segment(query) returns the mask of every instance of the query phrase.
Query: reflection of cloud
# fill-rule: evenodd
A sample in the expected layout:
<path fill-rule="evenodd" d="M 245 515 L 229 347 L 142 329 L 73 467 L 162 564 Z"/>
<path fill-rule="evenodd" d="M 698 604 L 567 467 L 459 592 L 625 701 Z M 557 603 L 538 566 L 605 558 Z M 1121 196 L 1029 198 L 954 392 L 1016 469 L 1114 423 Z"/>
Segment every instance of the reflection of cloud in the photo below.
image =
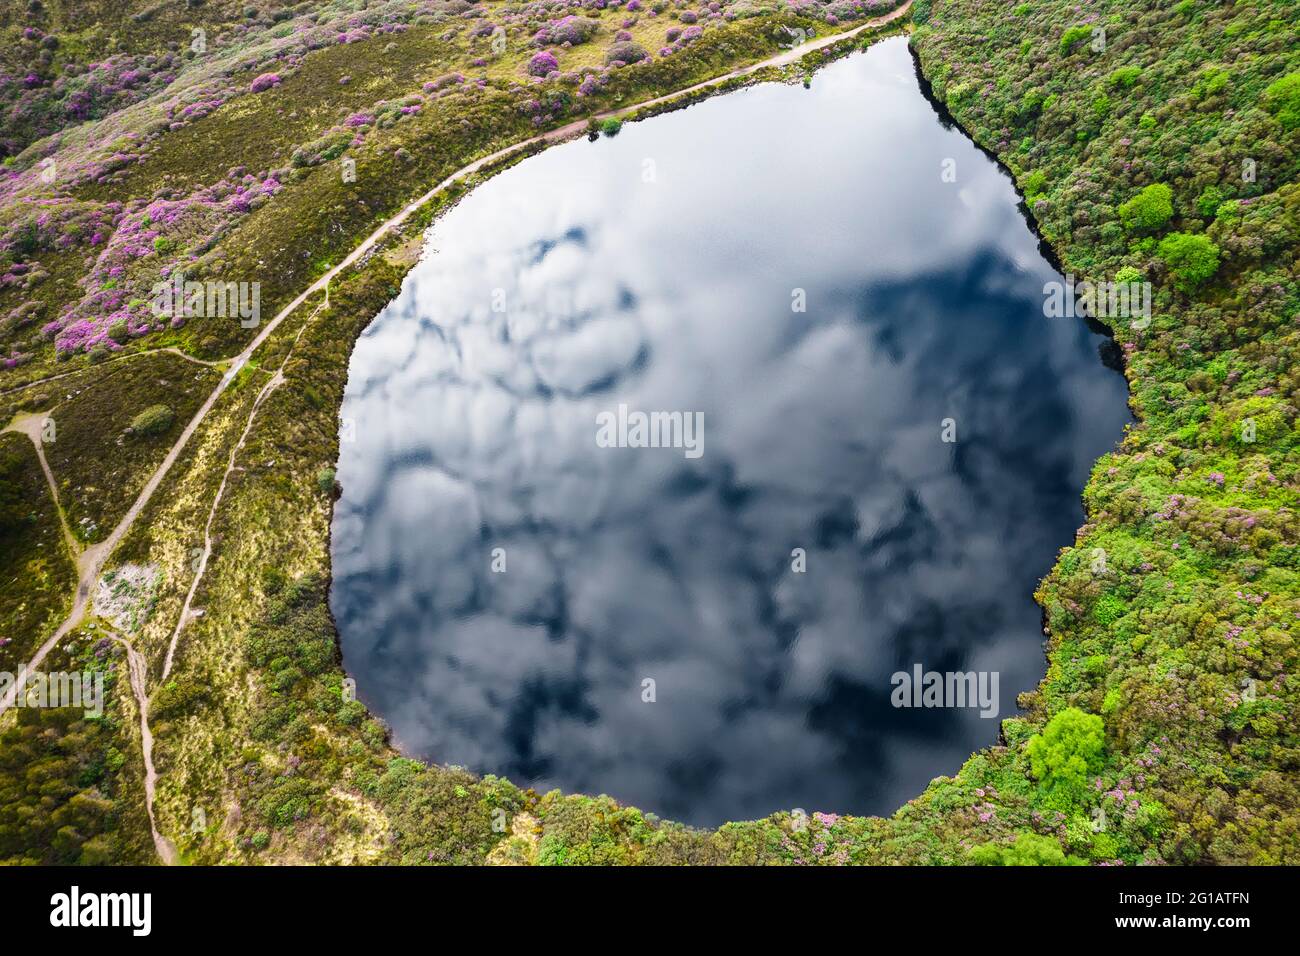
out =
<path fill-rule="evenodd" d="M 514 775 L 523 783 L 607 792 L 655 811 L 705 823 L 791 807 L 885 811 L 995 735 L 996 725 L 969 714 L 892 710 L 888 674 L 915 661 L 946 669 L 992 660 L 1002 671 L 1003 713 L 1043 669 L 1032 586 L 1073 531 L 1086 467 L 1114 438 L 1123 415 L 1123 382 L 1100 369 L 1083 327 L 1041 318 L 1042 264 L 1007 181 L 957 133 L 941 130 L 913 83 L 901 89 L 891 75 L 911 66 L 902 40 L 829 68 L 811 92 L 764 86 L 628 128 L 618 139 L 561 146 L 508 171 L 467 198 L 430 231 L 430 255 L 356 347 L 343 415 L 357 420 L 357 442 L 344 447 L 334 531 L 335 601 L 348 668 L 406 747 L 436 759 Z M 704 413 L 706 455 L 694 462 L 675 450 L 597 448 L 595 413 L 617 406 Z M 954 190 L 938 188 L 939 160 L 956 156 L 969 213 Z M 639 183 L 640 160 L 651 154 L 664 174 L 655 186 Z M 958 444 L 939 441 L 941 418 L 957 419 Z M 807 549 L 807 573 L 790 571 L 793 547 Z M 657 680 L 658 702 L 641 702 L 642 678 Z M 794 287 L 807 290 L 808 312 L 790 311 Z M 489 570 L 494 547 L 507 553 L 506 574 Z"/>

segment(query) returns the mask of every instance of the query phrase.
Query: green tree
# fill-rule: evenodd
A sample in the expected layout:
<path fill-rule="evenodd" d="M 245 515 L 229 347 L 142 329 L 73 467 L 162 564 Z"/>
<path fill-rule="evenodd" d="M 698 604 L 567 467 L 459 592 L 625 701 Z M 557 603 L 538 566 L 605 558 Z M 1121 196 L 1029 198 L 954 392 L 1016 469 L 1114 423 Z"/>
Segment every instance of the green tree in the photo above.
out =
<path fill-rule="evenodd" d="M 1036 734 L 1029 740 L 1027 748 L 1032 774 L 1040 783 L 1040 796 L 1047 807 L 1068 812 L 1078 807 L 1086 798 L 1090 778 L 1100 770 L 1104 762 L 1104 726 L 1101 718 L 1071 706 L 1056 714 L 1048 723 L 1041 734 Z"/>
<path fill-rule="evenodd" d="M 1092 36 L 1092 28 L 1085 25 L 1076 25 L 1070 27 L 1062 34 L 1059 45 L 1059 52 L 1061 56 L 1069 56 L 1080 42 Z"/>
<path fill-rule="evenodd" d="M 1172 233 L 1160 241 L 1156 253 L 1167 265 L 1173 275 L 1175 287 L 1188 294 L 1217 272 L 1219 261 L 1219 248 L 1203 234 Z"/>
<path fill-rule="evenodd" d="M 1290 130 L 1300 127 L 1300 72 L 1289 74 L 1272 83 L 1264 92 L 1264 105 L 1277 119 L 1284 129 Z"/>
<path fill-rule="evenodd" d="M 1164 226 L 1173 217 L 1172 190 L 1168 185 L 1157 183 L 1146 187 L 1136 195 L 1118 207 L 1118 213 L 1122 223 L 1130 232 L 1153 232 Z"/>
<path fill-rule="evenodd" d="M 1011 844 L 987 843 L 974 847 L 969 854 L 970 863 L 979 866 L 1051 866 L 1084 865 L 1085 861 L 1080 858 L 1065 855 L 1056 839 L 1033 833 L 1026 832 L 1018 834 Z"/>

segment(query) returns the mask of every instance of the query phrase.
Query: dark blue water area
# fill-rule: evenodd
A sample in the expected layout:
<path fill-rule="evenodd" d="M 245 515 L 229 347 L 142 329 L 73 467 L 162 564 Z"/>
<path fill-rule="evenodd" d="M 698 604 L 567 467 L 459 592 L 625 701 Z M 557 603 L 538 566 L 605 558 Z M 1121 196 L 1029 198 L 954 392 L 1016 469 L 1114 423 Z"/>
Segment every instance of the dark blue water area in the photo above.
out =
<path fill-rule="evenodd" d="M 521 786 L 608 795 L 663 816 L 703 825 L 793 809 L 886 814 L 998 737 L 998 721 L 969 706 L 896 707 L 894 673 L 924 671 L 996 674 L 998 718 L 1015 714 L 1015 695 L 1036 685 L 1045 668 L 1035 587 L 1082 521 L 1080 495 L 1093 461 L 1114 445 L 1128 419 L 1124 379 L 1103 361 L 1110 343 L 1076 319 L 1044 317 L 1044 285 L 1061 279 L 1043 257 L 1008 177 L 925 100 L 904 39 L 889 39 L 818 72 L 810 87 L 761 85 L 625 128 L 616 137 L 557 146 L 487 181 L 431 227 L 423 259 L 358 342 L 350 367 L 333 537 L 333 609 L 357 691 L 410 755 L 506 776 Z M 609 446 L 600 429 L 623 405 L 625 421 L 639 412 L 681 412 L 663 447 Z"/>

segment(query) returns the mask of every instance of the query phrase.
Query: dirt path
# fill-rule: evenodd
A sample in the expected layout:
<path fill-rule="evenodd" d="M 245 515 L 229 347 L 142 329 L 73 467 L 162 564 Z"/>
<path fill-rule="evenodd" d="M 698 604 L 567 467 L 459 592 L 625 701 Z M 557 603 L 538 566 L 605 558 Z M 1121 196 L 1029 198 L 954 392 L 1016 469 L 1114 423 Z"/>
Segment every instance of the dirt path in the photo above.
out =
<path fill-rule="evenodd" d="M 271 393 L 286 381 L 283 372 L 303 331 L 311 321 L 321 310 L 322 306 L 317 308 L 303 325 L 281 364 L 270 380 L 263 387 L 255 399 L 244 429 L 229 456 L 228 463 L 209 511 L 204 530 L 204 545 L 194 577 L 185 599 L 169 643 L 160 680 L 165 681 L 171 671 L 175 652 L 181 632 L 194 615 L 192 611 L 192 602 L 205 573 L 212 551 L 212 540 L 211 531 L 230 476 L 235 471 L 237 456 L 244 446 L 262 404 Z"/>
<path fill-rule="evenodd" d="M 175 846 L 157 830 L 154 810 L 157 776 L 152 759 L 153 739 L 148 722 L 149 702 L 147 691 L 147 663 L 142 655 L 121 635 L 111 634 L 112 639 L 123 645 L 127 652 L 130 683 L 139 713 L 142 755 L 145 771 L 144 781 L 147 812 L 154 844 L 159 857 L 165 865 L 176 865 L 179 861 L 179 855 Z"/>

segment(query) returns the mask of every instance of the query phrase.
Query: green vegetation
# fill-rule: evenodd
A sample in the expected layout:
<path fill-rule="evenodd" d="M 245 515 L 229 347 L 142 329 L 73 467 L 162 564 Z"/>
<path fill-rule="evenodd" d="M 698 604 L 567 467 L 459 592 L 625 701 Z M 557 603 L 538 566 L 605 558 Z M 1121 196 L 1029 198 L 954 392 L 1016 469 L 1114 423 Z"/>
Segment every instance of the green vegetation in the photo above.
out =
<path fill-rule="evenodd" d="M 159 464 L 177 435 L 221 377 L 216 370 L 162 351 L 106 365 L 108 373 L 94 383 L 78 389 L 44 412 L 54 425 L 53 439 L 45 447 L 46 456 L 59 483 L 59 494 L 74 534 L 80 541 L 101 541 L 128 509 L 149 474 Z"/>
<path fill-rule="evenodd" d="M 16 708 L 14 716 L 0 732 L 0 862 L 7 864 L 83 865 L 144 864 L 153 860 L 141 790 L 142 769 L 126 729 L 132 715 L 118 695 L 125 678 L 125 660 L 115 645 L 86 634 L 74 656 L 62 655 L 51 661 L 50 670 L 87 670 L 103 675 L 105 682 L 105 715 L 92 718 L 76 708 Z"/>
<path fill-rule="evenodd" d="M 145 409 L 132 419 L 129 429 L 132 435 L 145 437 L 158 435 L 170 429 L 175 417 L 173 410 L 169 406 L 158 404 Z"/>
<path fill-rule="evenodd" d="M 15 673 L 48 631 L 52 630 L 68 607 L 75 577 L 57 514 L 33 447 L 27 436 L 15 433 L 0 434 L 0 670 Z"/>
<path fill-rule="evenodd" d="M 1021 697 L 1026 716 L 1003 723 L 1008 748 L 973 757 L 951 787 L 933 788 L 898 818 L 926 817 L 907 830 L 942 842 L 954 819 L 935 798 L 956 802 L 974 785 L 999 794 L 988 811 L 1000 834 L 976 840 L 995 863 L 1018 833 L 1052 837 L 1066 856 L 1127 862 L 1272 863 L 1300 861 L 1300 789 L 1295 784 L 1294 755 L 1300 751 L 1297 687 L 1288 675 L 1300 661 L 1295 632 L 1300 616 L 1297 507 L 1300 502 L 1300 381 L 1296 377 L 1300 303 L 1300 158 L 1296 130 L 1284 120 L 1300 58 L 1287 3 L 1275 0 L 1230 5 L 1103 1 L 1088 10 L 1105 29 L 1105 44 L 1082 57 L 1083 34 L 1068 3 L 1039 3 L 1010 25 L 992 0 L 935 0 L 930 21 L 913 35 L 922 66 L 962 127 L 1003 161 L 1026 193 L 1035 221 L 1069 273 L 1095 280 L 1150 281 L 1154 288 L 1150 327 L 1114 320 L 1137 421 L 1118 448 L 1097 462 L 1084 494 L 1088 522 L 1037 591 L 1049 632 L 1049 672 L 1037 691 Z M 956 84 L 988 91 L 980 98 L 950 97 Z M 1072 36 L 1073 57 L 1061 61 L 1062 35 Z M 1108 91 L 1109 111 L 1095 110 L 1100 88 Z"/>
<path fill-rule="evenodd" d="M 1264 101 L 1267 109 L 1274 114 L 1279 124 L 1288 131 L 1300 127 L 1300 72 L 1294 72 L 1275 81 L 1264 91 Z"/>
<path fill-rule="evenodd" d="M 972 849 L 969 860 L 973 865 L 988 866 L 1048 866 L 1081 865 L 1087 861 L 1074 856 L 1066 857 L 1056 839 L 1032 833 L 1022 833 L 1012 843 L 1004 845 L 990 843 L 981 845 Z"/>
<path fill-rule="evenodd" d="M 1154 320 L 1147 329 L 1115 324 L 1138 420 L 1118 449 L 1097 462 L 1084 495 L 1088 522 L 1038 589 L 1050 637 L 1047 677 L 1003 726 L 1003 738 L 886 819 L 784 814 L 700 832 L 602 798 L 543 793 L 400 757 L 346 685 L 326 600 L 329 513 L 341 399 L 352 341 L 398 290 L 422 227 L 474 184 L 455 184 L 364 264 L 336 278 L 325 310 L 316 297 L 264 344 L 196 434 L 114 559 L 156 563 L 161 577 L 152 612 L 132 637 L 157 678 L 189 586 L 218 484 L 228 478 L 211 530 L 214 552 L 152 710 L 160 827 L 192 862 L 989 864 L 1293 863 L 1300 859 L 1296 626 L 1300 616 L 1300 360 L 1300 105 L 1300 53 L 1286 0 L 1228 4 L 1098 0 L 1086 13 L 1063 0 L 1008 5 L 994 0 L 917 0 L 913 42 L 926 78 L 960 125 L 1011 170 L 1044 237 L 1075 276 L 1154 283 Z M 34 110 L 5 130 L 6 167 L 29 193 L 6 193 L 0 295 L 1 390 L 67 371 L 71 375 L 0 396 L 4 411 L 50 414 L 58 436 L 44 447 L 76 537 L 102 541 L 221 373 L 155 347 L 175 346 L 198 358 L 229 358 L 256 333 L 223 316 L 197 316 L 156 329 L 114 318 L 86 350 L 58 352 L 41 328 L 83 300 L 98 213 L 123 202 L 146 234 L 158 225 L 144 206 L 234 188 L 230 175 L 279 186 L 235 217 L 141 239 L 140 254 L 92 290 L 107 296 L 181 255 L 189 277 L 258 279 L 263 317 L 272 315 L 407 201 L 468 163 L 527 137 L 672 92 L 777 52 L 781 26 L 827 32 L 827 24 L 780 11 L 713 25 L 677 52 L 633 67 L 602 69 L 623 11 L 590 11 L 600 25 L 590 41 L 559 50 L 559 71 L 600 73 L 584 95 L 561 78 L 534 83 L 524 71 L 531 45 L 493 58 L 489 41 L 447 4 L 403 29 L 312 50 L 256 95 L 250 85 L 270 67 L 249 52 L 291 26 L 259 11 L 221 64 L 182 54 L 189 106 L 238 87 L 240 95 L 174 127 L 161 104 L 172 92 L 147 85 L 91 107 L 85 122 Z M 0 733 L 0 854 L 12 862 L 144 862 L 152 856 L 140 795 L 140 758 L 120 651 L 90 625 L 69 638 L 66 664 L 104 667 L 114 687 L 105 719 L 30 710 L 6 715 Z M 33 446 L 24 434 L 0 438 L 0 625 L 16 661 L 62 618 L 75 576 Z M 104 26 L 96 4 L 70 4 L 42 71 L 100 58 L 110 32 L 126 54 L 160 52 L 189 23 L 184 5 L 129 3 L 131 30 Z M 84 205 L 60 235 L 41 230 L 24 196 Z M 35 177 L 47 150 L 96 174 L 42 190 Z M 41 56 L 12 14 L 0 14 L 6 57 Z M 260 390 L 283 362 L 283 382 L 260 406 L 234 470 L 225 471 Z M 627 41 L 657 51 L 663 26 L 641 16 Z M 214 31 L 246 19 L 236 5 L 207 0 Z M 159 405 L 174 414 L 152 437 L 137 436 L 134 422 Z M 109 114 L 147 141 L 102 136 L 96 117 Z M 344 156 L 356 161 L 353 184 L 339 174 Z M 854 48 L 856 40 L 811 59 L 816 64 Z M 407 98 L 433 84 L 418 110 Z"/>
<path fill-rule="evenodd" d="M 1219 248 L 1204 235 L 1196 234 L 1172 233 L 1161 240 L 1157 248 L 1157 254 L 1169 269 L 1176 287 L 1181 291 L 1191 293 L 1217 271 L 1219 263 Z"/>
<path fill-rule="evenodd" d="M 1056 714 L 1048 723 L 1041 734 L 1036 734 L 1029 739 L 1026 749 L 1030 762 L 1032 776 L 1040 782 L 1039 799 L 1046 808 L 1069 812 L 1084 803 L 1092 778 L 1104 765 L 1104 732 L 1101 718 L 1071 707 Z"/>
<path fill-rule="evenodd" d="M 1135 196 L 1117 208 L 1120 219 L 1129 231 L 1155 232 L 1162 228 L 1172 218 L 1174 211 L 1172 201 L 1173 193 L 1170 187 L 1159 182 L 1148 186 Z"/>

